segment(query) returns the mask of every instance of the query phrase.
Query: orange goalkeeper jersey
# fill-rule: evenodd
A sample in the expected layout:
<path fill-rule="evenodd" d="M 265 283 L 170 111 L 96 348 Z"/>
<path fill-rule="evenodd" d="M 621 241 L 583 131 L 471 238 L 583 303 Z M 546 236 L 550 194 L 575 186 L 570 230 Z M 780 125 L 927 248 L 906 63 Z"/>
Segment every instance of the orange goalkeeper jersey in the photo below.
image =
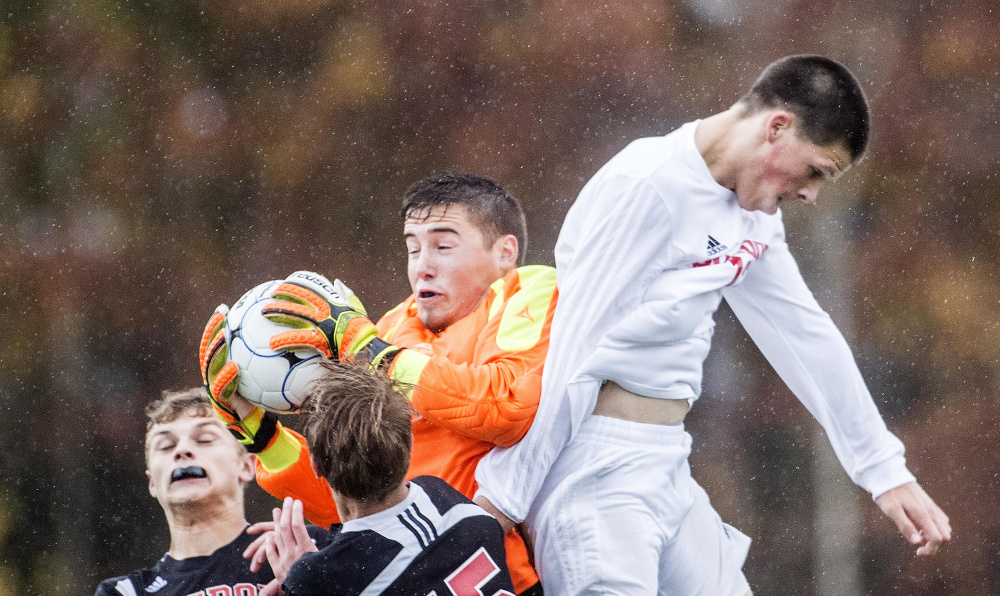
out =
<path fill-rule="evenodd" d="M 549 332 L 557 298 L 555 269 L 543 266 L 526 266 L 514 270 L 492 284 L 485 300 L 471 313 L 437 334 L 426 329 L 418 318 L 414 295 L 387 313 L 377 324 L 380 337 L 404 349 L 390 366 L 389 376 L 415 385 L 410 398 L 416 412 L 413 421 L 413 449 L 407 479 L 426 474 L 440 477 L 471 499 L 477 488 L 474 475 L 479 460 L 496 445 L 508 446 L 517 442 L 527 431 L 536 412 L 541 391 L 541 374 L 549 342 Z M 289 430 L 284 431 L 298 443 L 291 465 L 272 466 L 258 459 L 257 484 L 279 499 L 289 495 L 303 500 L 306 517 L 320 527 L 339 522 L 330 486 L 312 471 L 304 438 Z M 530 564 L 525 543 L 513 530 L 505 540 L 509 567 L 518 593 L 539 581 Z"/>

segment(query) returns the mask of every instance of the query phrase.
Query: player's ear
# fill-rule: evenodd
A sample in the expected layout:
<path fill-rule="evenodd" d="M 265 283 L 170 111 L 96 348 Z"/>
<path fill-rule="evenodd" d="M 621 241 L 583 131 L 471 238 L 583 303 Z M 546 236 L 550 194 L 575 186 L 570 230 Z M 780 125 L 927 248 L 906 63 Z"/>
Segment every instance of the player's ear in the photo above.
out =
<path fill-rule="evenodd" d="M 316 462 L 315 458 L 310 453 L 310 464 L 315 476 L 319 478 L 323 478 L 323 475 L 321 474 Z"/>
<path fill-rule="evenodd" d="M 256 463 L 256 455 L 249 453 L 243 453 L 240 457 L 240 468 L 238 477 L 240 482 L 244 484 L 248 483 L 254 479 Z"/>
<path fill-rule="evenodd" d="M 495 242 L 493 248 L 495 261 L 498 268 L 506 272 L 516 267 L 519 255 L 519 248 L 517 238 L 511 234 L 506 234 L 498 238 Z"/>
<path fill-rule="evenodd" d="M 791 133 L 795 118 L 793 114 L 785 110 L 775 110 L 768 115 L 765 121 L 765 138 L 768 143 L 774 143 L 783 135 Z"/>
<path fill-rule="evenodd" d="M 150 494 L 153 498 L 157 498 L 157 494 L 153 476 L 149 470 L 147 469 L 145 473 L 148 479 L 148 489 Z"/>

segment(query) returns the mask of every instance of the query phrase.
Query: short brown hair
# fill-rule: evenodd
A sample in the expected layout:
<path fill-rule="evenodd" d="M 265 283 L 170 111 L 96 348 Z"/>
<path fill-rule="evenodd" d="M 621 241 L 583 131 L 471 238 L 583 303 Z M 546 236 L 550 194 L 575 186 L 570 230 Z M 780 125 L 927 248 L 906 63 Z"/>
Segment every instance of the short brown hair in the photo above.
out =
<path fill-rule="evenodd" d="M 171 422 L 190 411 L 191 415 L 208 417 L 213 416 L 212 408 L 207 391 L 204 387 L 199 386 L 181 390 L 166 390 L 162 392 L 161 398 L 146 405 L 145 411 L 147 418 L 147 431 L 151 429 L 153 425 Z"/>
<path fill-rule="evenodd" d="M 149 452 L 149 431 L 157 424 L 163 424 L 171 422 L 186 414 L 191 416 L 202 417 L 214 417 L 213 409 L 206 389 L 201 386 L 180 390 L 167 390 L 163 391 L 160 398 L 148 404 L 145 409 L 147 421 L 145 452 L 147 463 Z M 243 446 L 237 443 L 242 451 Z"/>
<path fill-rule="evenodd" d="M 409 465 L 412 442 L 412 410 L 402 392 L 406 390 L 404 386 L 371 369 L 365 363 L 349 364 L 323 363 L 329 372 L 314 383 L 303 408 L 307 416 L 303 431 L 308 441 L 317 470 L 337 493 L 358 501 L 381 502 L 403 483 Z"/>
<path fill-rule="evenodd" d="M 787 109 L 799 119 L 799 130 L 804 138 L 814 144 L 825 147 L 840 142 L 848 149 L 852 162 L 856 162 L 863 154 L 868 142 L 870 125 L 870 112 L 867 100 L 856 78 L 845 66 L 831 59 L 816 55 L 796 55 L 779 59 L 768 66 L 739 101 L 749 115 L 771 108 Z"/>
<path fill-rule="evenodd" d="M 486 177 L 474 174 L 447 171 L 426 177 L 416 182 L 407 189 L 403 202 L 402 215 L 404 220 L 411 218 L 422 219 L 427 217 L 432 209 L 437 206 L 464 205 L 470 215 L 472 222 L 482 234 L 486 242 L 491 245 L 501 236 L 509 234 L 514 236 L 518 243 L 518 264 L 524 264 L 528 241 L 525 216 L 517 199 L 496 182 Z"/>

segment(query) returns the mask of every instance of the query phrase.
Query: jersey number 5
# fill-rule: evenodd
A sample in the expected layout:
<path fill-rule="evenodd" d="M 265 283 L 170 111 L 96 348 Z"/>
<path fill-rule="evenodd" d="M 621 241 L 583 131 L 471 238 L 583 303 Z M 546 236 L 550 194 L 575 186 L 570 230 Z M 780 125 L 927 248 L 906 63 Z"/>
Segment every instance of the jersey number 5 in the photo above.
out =
<path fill-rule="evenodd" d="M 501 570 L 483 547 L 481 547 L 457 569 L 444 580 L 453 596 L 486 596 L 481 588 Z M 515 596 L 509 592 L 501 589 L 490 596 Z M 426 596 L 437 596 L 436 592 L 432 592 Z"/>

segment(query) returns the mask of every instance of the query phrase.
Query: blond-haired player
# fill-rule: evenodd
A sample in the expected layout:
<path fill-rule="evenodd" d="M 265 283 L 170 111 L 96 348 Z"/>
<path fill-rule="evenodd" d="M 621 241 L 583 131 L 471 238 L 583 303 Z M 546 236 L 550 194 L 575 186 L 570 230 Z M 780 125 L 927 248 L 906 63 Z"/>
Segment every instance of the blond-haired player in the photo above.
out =
<path fill-rule="evenodd" d="M 146 409 L 148 419 L 145 446 L 149 492 L 162 506 L 170 532 L 170 542 L 167 552 L 150 568 L 136 570 L 126 575 L 105 580 L 97 587 L 96 596 L 133 596 L 149 594 L 160 596 L 184 596 L 191 594 L 253 596 L 274 577 L 267 564 L 254 573 L 242 554 L 255 538 L 245 533 L 248 526 L 244 509 L 244 488 L 254 477 L 254 459 L 215 416 L 205 389 L 199 388 L 164 393 L 162 398 L 149 404 Z M 309 532 L 322 540 L 327 532 L 313 528 Z"/>

